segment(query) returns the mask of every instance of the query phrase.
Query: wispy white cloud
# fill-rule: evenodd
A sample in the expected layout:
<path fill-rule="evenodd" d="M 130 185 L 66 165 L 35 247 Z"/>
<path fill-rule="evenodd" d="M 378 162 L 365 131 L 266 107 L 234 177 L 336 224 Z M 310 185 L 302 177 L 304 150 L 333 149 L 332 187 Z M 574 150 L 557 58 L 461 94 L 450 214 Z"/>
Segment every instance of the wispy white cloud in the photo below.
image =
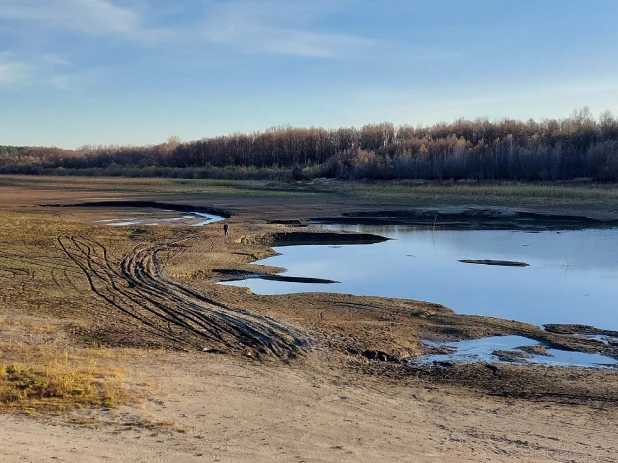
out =
<path fill-rule="evenodd" d="M 214 57 L 253 54 L 265 54 L 320 58 L 356 58 L 371 50 L 377 50 L 377 42 L 360 36 L 334 33 L 320 22 L 331 14 L 337 12 L 343 0 L 314 0 L 310 2 L 300 2 L 285 0 L 237 0 L 227 1 L 201 0 L 204 10 L 196 9 L 196 3 L 176 5 L 171 19 L 165 15 L 168 8 L 152 0 L 0 0 L 0 25 L 10 26 L 3 31 L 9 39 L 8 44 L 17 54 L 0 53 L 0 87 L 43 85 L 65 90 L 83 87 L 85 82 L 95 82 L 100 74 L 101 64 L 92 64 L 96 56 L 65 55 L 72 47 L 66 36 L 77 36 L 100 40 L 109 38 L 146 45 L 169 55 L 184 56 L 188 53 L 206 53 Z M 95 41 L 88 41 L 88 45 L 95 51 L 97 46 Z M 50 53 L 51 46 L 62 53 Z M 19 48 L 22 42 L 28 43 L 28 47 Z"/>
<path fill-rule="evenodd" d="M 78 91 L 98 84 L 102 79 L 105 74 L 105 70 L 101 69 L 89 69 L 87 70 L 73 71 L 69 72 L 57 73 L 42 79 L 41 83 L 63 91 Z"/>
<path fill-rule="evenodd" d="M 55 65 L 70 66 L 74 65 L 73 64 L 70 60 L 63 56 L 59 54 L 53 53 L 47 53 L 42 56 L 42 60 Z"/>
<path fill-rule="evenodd" d="M 0 62 L 0 86 L 14 86 L 21 85 L 31 80 L 31 71 L 25 63 L 15 62 L 6 62 L 4 63 Z"/>
<path fill-rule="evenodd" d="M 64 90 L 72 90 L 83 86 L 85 82 L 91 81 L 98 76 L 99 70 L 78 70 L 69 60 L 58 54 L 21 54 L 6 52 L 0 52 L 0 87 L 9 88 L 26 87 L 36 85 L 45 85 Z"/>
<path fill-rule="evenodd" d="M 54 35 L 67 33 L 98 38 L 117 38 L 143 42 L 154 42 L 160 39 L 158 31 L 148 26 L 137 10 L 119 6 L 116 0 L 0 0 L 0 28 L 3 24 L 11 26 L 6 35 L 9 39 L 7 43 L 13 51 L 0 52 L 0 88 L 13 88 L 38 85 L 64 90 L 72 90 L 85 87 L 90 82 L 94 82 L 100 73 L 100 66 L 82 66 L 74 64 L 74 60 L 61 53 L 50 53 L 46 47 L 35 46 L 38 50 L 27 47 L 28 51 L 20 50 L 19 44 L 24 40 L 31 39 L 30 43 L 41 44 L 51 44 L 62 51 L 66 50 L 66 41 L 53 41 Z"/>
<path fill-rule="evenodd" d="M 158 33 L 146 25 L 138 11 L 128 8 L 119 6 L 109 0 L 1 0 L 0 5 L 0 20 L 28 22 L 36 23 L 38 28 L 78 32 L 85 35 L 98 36 L 118 36 L 148 41 L 154 40 Z"/>
<path fill-rule="evenodd" d="M 376 44 L 373 40 L 353 35 L 325 32 L 314 24 L 338 9 L 334 6 L 342 0 L 302 2 L 275 0 L 236 0 L 221 2 L 206 1 L 203 16 L 197 13 L 186 17 L 181 21 L 159 18 L 165 25 L 157 25 L 155 19 L 165 8 L 153 4 L 151 0 L 45 0 L 0 0 L 0 21 L 12 23 L 33 23 L 36 29 L 30 29 L 30 33 L 41 35 L 51 32 L 70 33 L 94 37 L 115 37 L 144 43 L 173 45 L 178 47 L 198 49 L 215 45 L 227 50 L 234 49 L 239 51 L 311 57 L 345 57 L 354 56 Z M 196 8 L 194 4 L 186 7 L 186 12 Z"/>
<path fill-rule="evenodd" d="M 15 87 L 30 84 L 33 78 L 33 70 L 29 64 L 19 59 L 13 54 L 9 52 L 0 52 L 0 87 Z"/>
<path fill-rule="evenodd" d="M 250 52 L 329 58 L 357 56 L 361 52 L 372 46 L 376 45 L 375 41 L 365 38 L 351 35 L 327 33 L 311 30 L 307 24 L 324 14 L 320 7 L 321 2 L 314 2 L 313 6 L 295 4 L 291 2 L 261 1 L 234 1 L 212 7 L 208 13 L 204 26 L 203 37 L 213 43 L 220 44 Z"/>

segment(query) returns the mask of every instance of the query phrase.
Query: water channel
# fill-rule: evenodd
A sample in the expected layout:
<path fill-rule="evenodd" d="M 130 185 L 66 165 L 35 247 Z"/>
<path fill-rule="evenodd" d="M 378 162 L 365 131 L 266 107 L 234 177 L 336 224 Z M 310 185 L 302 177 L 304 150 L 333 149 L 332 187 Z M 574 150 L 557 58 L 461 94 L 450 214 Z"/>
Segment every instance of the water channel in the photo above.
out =
<path fill-rule="evenodd" d="M 94 223 L 98 223 L 105 224 L 109 226 L 123 226 L 140 225 L 151 226 L 167 224 L 172 224 L 194 226 L 202 226 L 219 221 L 224 220 L 224 218 L 219 216 L 203 212 L 186 212 L 163 209 L 152 208 L 144 211 L 134 212 L 129 215 L 120 215 L 113 218 L 94 221 Z"/>

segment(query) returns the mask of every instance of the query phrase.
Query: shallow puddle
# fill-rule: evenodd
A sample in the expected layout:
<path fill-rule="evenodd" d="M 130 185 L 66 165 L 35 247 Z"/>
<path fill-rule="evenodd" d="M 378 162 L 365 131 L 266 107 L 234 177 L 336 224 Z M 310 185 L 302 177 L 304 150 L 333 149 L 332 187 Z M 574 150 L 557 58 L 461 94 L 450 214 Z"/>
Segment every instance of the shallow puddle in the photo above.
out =
<path fill-rule="evenodd" d="M 445 348 L 453 351 L 448 353 L 424 355 L 418 358 L 417 362 L 428 363 L 449 361 L 462 362 L 480 362 L 493 363 L 504 362 L 496 352 L 506 351 L 512 353 L 514 359 L 508 363 L 524 364 L 528 363 L 560 366 L 597 367 L 614 367 L 618 362 L 612 358 L 601 355 L 551 349 L 546 349 L 547 355 L 538 355 L 518 349 L 523 346 L 541 346 L 537 341 L 520 336 L 499 336 L 465 341 L 442 343 L 428 341 L 424 342 L 432 348 Z"/>
<path fill-rule="evenodd" d="M 110 226 L 125 226 L 136 225 L 153 226 L 167 224 L 179 224 L 197 227 L 224 220 L 224 218 L 216 215 L 200 212 L 182 212 L 170 210 L 164 210 L 152 209 L 154 210 L 140 212 L 137 217 L 133 210 L 130 216 L 124 216 L 120 214 L 116 218 L 93 221 L 96 223 L 101 223 Z"/>

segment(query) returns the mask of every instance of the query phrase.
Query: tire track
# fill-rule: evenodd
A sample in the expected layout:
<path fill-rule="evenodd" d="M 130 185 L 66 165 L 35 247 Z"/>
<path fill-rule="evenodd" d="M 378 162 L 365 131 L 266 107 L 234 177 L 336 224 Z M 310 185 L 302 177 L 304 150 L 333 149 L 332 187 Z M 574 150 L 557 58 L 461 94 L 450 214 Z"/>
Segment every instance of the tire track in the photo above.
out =
<path fill-rule="evenodd" d="M 27 284 L 31 282 L 35 277 L 35 271 L 27 268 L 21 268 L 5 266 L 0 261 L 0 278 L 7 281 L 7 283 L 3 283 L 1 289 L 19 288 L 19 291 L 24 292 Z M 0 260 L 4 257 L 0 255 Z"/>
<path fill-rule="evenodd" d="M 123 313 L 144 326 L 149 333 L 162 338 L 180 347 L 202 348 L 205 343 L 230 351 L 260 353 L 287 360 L 307 350 L 308 344 L 301 332 L 290 326 L 266 316 L 252 313 L 239 308 L 227 306 L 203 295 L 166 276 L 159 253 L 174 253 L 186 246 L 179 243 L 195 240 L 194 236 L 182 236 L 160 245 L 138 244 L 117 263 L 111 258 L 105 245 L 92 239 L 81 236 L 60 236 L 57 240 L 60 247 L 86 277 L 90 290 Z"/>
<path fill-rule="evenodd" d="M 83 249 L 75 242 L 73 237 L 58 237 L 58 243 L 69 259 L 73 261 L 87 279 L 90 290 L 99 297 L 135 321 L 144 328 L 151 334 L 161 337 L 175 345 L 185 346 L 189 343 L 183 339 L 177 337 L 153 323 L 153 322 L 130 303 L 123 298 L 123 292 L 119 290 L 113 279 L 110 286 L 110 275 L 101 278 L 101 272 L 90 272 L 93 265 L 88 252 L 84 253 Z"/>

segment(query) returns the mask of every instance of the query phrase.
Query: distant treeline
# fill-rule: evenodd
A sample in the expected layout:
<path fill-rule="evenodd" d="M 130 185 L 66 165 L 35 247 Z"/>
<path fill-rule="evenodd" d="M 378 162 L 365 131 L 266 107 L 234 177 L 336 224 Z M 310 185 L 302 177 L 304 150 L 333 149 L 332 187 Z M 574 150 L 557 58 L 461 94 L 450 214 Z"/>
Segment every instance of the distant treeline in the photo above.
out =
<path fill-rule="evenodd" d="M 0 146 L 0 173 L 149 177 L 304 180 L 320 177 L 348 179 L 416 179 L 442 180 L 449 179 L 548 181 L 586 178 L 607 182 L 618 182 L 618 120 L 607 110 L 596 120 L 586 107 L 563 119 L 553 119 L 521 121 L 507 119 L 492 122 L 485 119 L 469 120 L 460 119 L 450 124 L 441 123 L 430 126 L 396 126 L 391 123 L 370 124 L 359 128 L 343 128 L 337 129 L 278 127 L 251 134 L 238 133 L 183 143 L 176 136 L 161 144 L 145 146 L 86 146 L 76 150 L 42 147 L 22 147 Z"/>

